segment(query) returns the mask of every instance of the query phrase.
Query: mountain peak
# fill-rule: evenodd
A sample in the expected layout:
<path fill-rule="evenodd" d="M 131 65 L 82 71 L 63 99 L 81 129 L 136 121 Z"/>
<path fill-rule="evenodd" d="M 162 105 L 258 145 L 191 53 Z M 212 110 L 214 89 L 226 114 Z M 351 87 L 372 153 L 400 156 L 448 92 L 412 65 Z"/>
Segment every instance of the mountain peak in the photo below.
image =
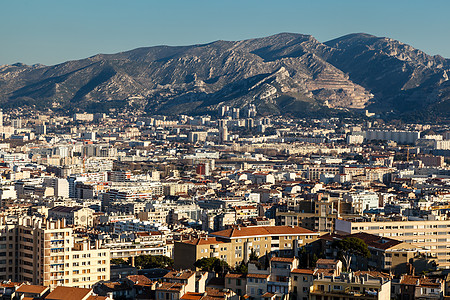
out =
<path fill-rule="evenodd" d="M 354 33 L 323 43 L 319 42 L 312 35 L 284 32 L 265 37 L 236 41 L 220 40 L 205 44 L 185 46 L 164 46 L 144 47 L 113 54 L 99 54 L 86 59 L 70 61 L 54 66 L 28 66 L 23 64 L 0 67 L 0 105 L 5 108 L 28 104 L 45 109 L 57 100 L 58 107 L 66 111 L 78 109 L 89 111 L 103 111 L 116 108 L 163 114 L 186 113 L 215 113 L 218 107 L 224 105 L 243 108 L 253 103 L 261 113 L 291 113 L 299 115 L 310 115 L 327 112 L 335 108 L 356 109 L 369 108 L 404 113 L 434 109 L 442 115 L 450 114 L 448 110 L 435 108 L 449 100 L 447 75 L 450 70 L 448 61 L 438 56 L 430 56 L 410 46 L 389 38 L 381 38 L 365 33 Z M 138 102 L 128 100 L 134 97 L 140 97 Z"/>

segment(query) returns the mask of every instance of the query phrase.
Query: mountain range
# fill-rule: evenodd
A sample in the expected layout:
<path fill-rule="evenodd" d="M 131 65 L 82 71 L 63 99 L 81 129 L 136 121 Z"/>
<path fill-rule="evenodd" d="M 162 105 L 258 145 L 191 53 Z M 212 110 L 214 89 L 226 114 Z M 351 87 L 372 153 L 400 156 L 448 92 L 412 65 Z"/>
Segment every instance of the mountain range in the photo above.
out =
<path fill-rule="evenodd" d="M 215 114 L 222 105 L 244 108 L 253 103 L 260 114 L 290 114 L 296 116 L 329 115 L 368 109 L 383 116 L 398 116 L 413 119 L 450 118 L 450 83 L 448 79 L 450 60 L 437 55 L 432 56 L 401 42 L 388 38 L 361 33 L 348 35 L 323 43 L 308 35 L 288 33 L 281 33 L 272 36 L 240 41 L 218 41 L 202 45 L 145 47 L 115 54 L 100 54 L 84 59 L 65 62 L 54 66 L 14 64 L 0 66 L 0 106 L 7 108 L 26 106 L 72 112 L 80 111 L 103 112 L 113 109 L 123 111 L 145 112 L 157 114 Z"/>

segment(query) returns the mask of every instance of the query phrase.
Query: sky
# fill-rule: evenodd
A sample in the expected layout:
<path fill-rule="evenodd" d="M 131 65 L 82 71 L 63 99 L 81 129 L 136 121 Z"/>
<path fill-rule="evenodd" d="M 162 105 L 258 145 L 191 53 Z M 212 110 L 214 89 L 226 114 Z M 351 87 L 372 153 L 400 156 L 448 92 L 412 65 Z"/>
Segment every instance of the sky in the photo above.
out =
<path fill-rule="evenodd" d="M 99 53 L 114 53 L 141 47 L 160 45 L 186 45 L 206 43 L 218 40 L 239 40 L 267 36 L 282 32 L 310 34 L 322 42 L 350 33 L 361 32 L 393 38 L 433 55 L 438 54 L 450 59 L 450 27 L 449 22 L 450 0 L 270 0 L 159 0 L 130 0 L 126 1 L 104 0 L 56 0 L 0 0 L 0 65 L 16 63 L 53 65 L 67 61 L 89 57 Z"/>

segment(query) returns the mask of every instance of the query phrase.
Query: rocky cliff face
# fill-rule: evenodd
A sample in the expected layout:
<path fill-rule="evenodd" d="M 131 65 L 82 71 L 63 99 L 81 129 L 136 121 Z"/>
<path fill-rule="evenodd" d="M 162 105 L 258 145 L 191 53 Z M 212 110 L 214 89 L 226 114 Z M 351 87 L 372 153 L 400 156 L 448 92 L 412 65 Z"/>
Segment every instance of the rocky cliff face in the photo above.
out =
<path fill-rule="evenodd" d="M 439 56 L 432 57 L 412 47 L 387 38 L 380 38 L 364 34 L 352 34 L 322 44 L 309 35 L 283 33 L 269 37 L 235 42 L 219 41 L 208 44 L 179 47 L 162 46 L 137 49 L 110 55 L 97 55 L 83 60 L 71 61 L 53 66 L 15 64 L 0 67 L 0 100 L 2 106 L 35 105 L 41 108 L 100 111 L 115 108 L 166 114 L 215 112 L 222 105 L 243 107 L 251 103 L 256 105 L 259 112 L 270 113 L 313 114 L 323 110 L 371 108 L 381 110 L 394 110 L 400 113 L 414 110 L 414 106 L 427 109 L 448 104 L 449 95 L 448 77 L 449 61 Z"/>

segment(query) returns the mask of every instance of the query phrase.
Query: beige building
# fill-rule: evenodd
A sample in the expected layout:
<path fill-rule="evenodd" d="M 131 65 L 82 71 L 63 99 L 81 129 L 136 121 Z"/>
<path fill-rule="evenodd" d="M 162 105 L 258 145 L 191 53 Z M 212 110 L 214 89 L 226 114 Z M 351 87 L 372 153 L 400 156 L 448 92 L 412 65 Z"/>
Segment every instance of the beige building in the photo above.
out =
<path fill-rule="evenodd" d="M 291 299 L 304 300 L 308 299 L 309 295 L 310 288 L 313 284 L 314 276 L 314 270 L 308 269 L 293 269 L 290 274 L 290 277 L 292 289 L 292 294 Z"/>
<path fill-rule="evenodd" d="M 142 211 L 138 213 L 138 216 L 139 220 L 144 221 L 148 221 L 154 223 L 167 224 L 167 219 L 169 214 L 169 210 L 164 209 L 160 208 L 154 208 L 147 211 Z"/>
<path fill-rule="evenodd" d="M 206 295 L 206 299 L 210 299 L 208 294 L 212 295 L 214 291 L 206 289 L 207 272 L 197 272 L 189 270 L 182 271 L 173 271 L 168 273 L 162 278 L 163 282 L 156 285 L 155 296 L 156 300 L 177 299 L 203 299 L 201 298 Z M 225 299 L 231 299 L 232 293 L 226 295 Z M 194 296 L 200 296 L 198 298 Z"/>
<path fill-rule="evenodd" d="M 108 249 L 104 249 L 91 245 L 88 241 L 76 242 L 72 227 L 66 227 L 63 221 L 49 221 L 38 218 L 25 217 L 18 220 L 18 224 L 6 224 L 5 219 L 0 219 L 0 258 L 0 280 L 28 281 L 33 284 L 55 287 L 60 285 L 76 287 L 90 287 L 99 280 L 109 280 L 110 272 L 110 255 Z"/>
<path fill-rule="evenodd" d="M 309 298 L 311 300 L 333 299 L 340 300 L 362 299 L 381 300 L 391 300 L 391 282 L 389 277 L 378 274 L 372 274 L 368 272 L 356 272 L 354 273 L 343 273 L 338 277 L 327 277 L 321 276 L 313 281 L 313 285 L 310 287 Z"/>
<path fill-rule="evenodd" d="M 314 241 L 318 238 L 319 233 L 297 226 L 250 226 L 248 227 L 236 227 L 229 229 L 212 233 L 207 237 L 175 242 L 174 251 L 175 268 L 179 268 L 183 269 L 192 268 L 194 263 L 201 258 L 214 257 L 224 260 L 231 266 L 234 266 L 242 261 L 248 261 L 251 252 L 253 251 L 260 257 L 270 253 L 276 253 L 282 255 L 296 254 L 300 247 Z"/>
<path fill-rule="evenodd" d="M 61 219 L 65 219 L 67 223 L 75 226 L 92 227 L 94 220 L 94 210 L 86 207 L 77 206 L 71 207 L 61 206 L 57 206 L 52 208 L 48 210 L 48 215 L 50 218 Z"/>
<path fill-rule="evenodd" d="M 342 234 L 351 234 L 363 232 L 384 237 L 390 237 L 397 240 L 412 244 L 412 245 L 429 251 L 430 255 L 436 259 L 439 268 L 450 268 L 450 220 L 407 220 L 409 219 L 395 220 L 384 219 L 377 221 L 368 221 L 361 218 L 353 220 L 346 220 L 336 219 L 336 232 Z"/>
<path fill-rule="evenodd" d="M 312 180 L 317 180 L 319 179 L 321 174 L 335 174 L 333 175 L 339 174 L 339 167 L 325 166 L 311 166 L 307 168 L 307 173 L 306 175 L 307 179 Z"/>

